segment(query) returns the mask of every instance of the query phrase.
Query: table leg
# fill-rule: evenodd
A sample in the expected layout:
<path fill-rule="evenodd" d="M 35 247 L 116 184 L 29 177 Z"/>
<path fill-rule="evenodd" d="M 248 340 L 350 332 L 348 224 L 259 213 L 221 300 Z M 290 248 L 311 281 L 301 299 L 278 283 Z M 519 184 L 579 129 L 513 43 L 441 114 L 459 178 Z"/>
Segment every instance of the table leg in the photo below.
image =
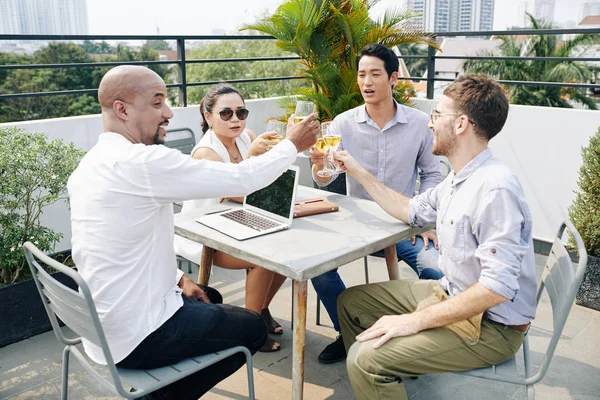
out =
<path fill-rule="evenodd" d="M 294 327 L 293 332 L 293 347 L 292 376 L 292 400 L 299 400 L 303 398 L 304 370 L 305 339 L 306 331 L 307 294 L 307 281 L 293 281 L 293 297 L 294 301 L 293 318 Z"/>
<path fill-rule="evenodd" d="M 198 284 L 207 285 L 209 281 L 211 269 L 212 267 L 214 254 L 215 250 L 205 245 L 202 250 L 202 253 L 200 261 L 198 279 Z"/>
<path fill-rule="evenodd" d="M 388 271 L 389 279 L 392 280 L 398 280 L 399 278 L 397 252 L 395 244 L 384 249 L 384 255 Z"/>

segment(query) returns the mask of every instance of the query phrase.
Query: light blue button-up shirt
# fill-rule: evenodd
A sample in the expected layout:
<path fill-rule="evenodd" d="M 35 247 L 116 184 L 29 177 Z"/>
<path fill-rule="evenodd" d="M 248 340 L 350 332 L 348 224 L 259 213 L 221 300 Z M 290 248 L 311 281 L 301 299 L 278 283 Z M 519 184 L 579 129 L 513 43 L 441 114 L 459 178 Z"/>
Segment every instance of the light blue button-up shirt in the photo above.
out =
<path fill-rule="evenodd" d="M 438 157 L 432 154 L 433 135 L 427 126 L 429 119 L 428 115 L 418 110 L 395 103 L 397 108 L 394 118 L 382 129 L 368 116 L 365 105 L 349 110 L 337 116 L 330 126 L 330 130 L 341 135 L 342 140 L 338 150 L 347 150 L 357 161 L 383 184 L 407 196 L 412 197 L 414 193 L 417 176 L 417 168 L 420 169 L 421 193 L 441 182 L 440 162 Z M 355 197 L 372 200 L 371 196 L 356 179 L 347 176 L 349 190 L 348 194 Z M 325 186 L 338 176 L 326 183 L 321 183 L 315 179 L 319 186 Z"/>
<path fill-rule="evenodd" d="M 536 277 L 532 233 L 532 221 L 530 211 L 525 199 L 523 190 L 516 176 L 500 161 L 492 157 L 491 150 L 485 149 L 456 175 L 452 171 L 441 184 L 411 199 L 408 218 L 412 225 L 421 226 L 436 223 L 440 249 L 438 261 L 439 269 L 446 275 L 440 282 L 451 296 L 458 294 L 478 282 L 492 291 L 511 300 L 487 310 L 488 316 L 491 320 L 507 325 L 520 325 L 528 322 L 535 317 Z"/>

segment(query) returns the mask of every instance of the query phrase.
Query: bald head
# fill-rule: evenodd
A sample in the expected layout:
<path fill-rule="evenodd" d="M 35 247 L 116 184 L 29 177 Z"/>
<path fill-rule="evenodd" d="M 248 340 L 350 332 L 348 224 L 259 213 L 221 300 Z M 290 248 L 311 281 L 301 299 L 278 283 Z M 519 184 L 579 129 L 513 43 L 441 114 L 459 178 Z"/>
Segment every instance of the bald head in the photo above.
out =
<path fill-rule="evenodd" d="M 158 82 L 164 83 L 161 77 L 153 71 L 145 67 L 137 66 L 119 66 L 110 70 L 105 74 L 100 83 L 98 93 L 99 102 L 103 109 L 103 111 L 107 111 L 112 108 L 115 101 L 119 101 L 132 102 L 135 97 L 143 94 L 154 84 Z"/>

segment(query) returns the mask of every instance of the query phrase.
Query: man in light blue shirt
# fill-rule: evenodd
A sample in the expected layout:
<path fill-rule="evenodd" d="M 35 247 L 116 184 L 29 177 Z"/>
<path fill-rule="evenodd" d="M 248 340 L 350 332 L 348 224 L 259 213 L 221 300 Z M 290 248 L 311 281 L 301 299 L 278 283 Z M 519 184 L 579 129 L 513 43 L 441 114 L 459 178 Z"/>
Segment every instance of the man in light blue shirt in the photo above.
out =
<path fill-rule="evenodd" d="M 338 150 L 347 150 L 381 183 L 407 196 L 414 195 L 418 173 L 420 176 L 420 194 L 441 183 L 440 160 L 431 153 L 433 137 L 428 127 L 429 116 L 421 111 L 398 104 L 393 98 L 393 87 L 398 83 L 398 57 L 389 49 L 379 44 L 371 44 L 362 49 L 357 58 L 358 82 L 365 104 L 338 115 L 328 128 L 342 137 Z M 396 244 L 398 258 L 406 262 L 421 279 L 440 279 L 442 275 L 437 268 L 437 238 L 432 231 Z M 340 333 L 339 323 L 336 309 L 338 296 L 344 291 L 345 286 L 336 269 L 312 279 L 313 286 L 321 299 L 336 329 Z M 331 363 L 344 360 L 346 353 L 341 335 L 322 351 L 318 358 L 321 363 Z M 313 178 L 319 186 L 329 185 L 337 176 L 326 179 L 315 174 L 327 164 L 324 155 L 311 149 L 311 160 L 313 164 Z M 348 182 L 349 196 L 372 200 L 372 198 L 357 180 L 349 175 Z M 374 255 L 383 256 L 383 250 Z"/>
<path fill-rule="evenodd" d="M 341 168 L 358 180 L 379 205 L 391 215 L 414 226 L 423 226 L 435 223 L 439 239 L 439 267 L 445 276 L 439 281 L 402 280 L 357 286 L 346 291 L 339 297 L 338 310 L 344 342 L 348 349 L 347 369 L 357 399 L 408 399 L 401 378 L 429 373 L 454 372 L 486 367 L 504 362 L 517 352 L 535 312 L 536 277 L 533 247 L 531 214 L 518 179 L 503 163 L 493 157 L 487 143 L 502 129 L 508 114 L 508 101 L 503 88 L 491 78 L 481 75 L 468 75 L 460 77 L 444 91 L 444 96 L 431 115 L 430 125 L 435 135 L 432 153 L 447 156 L 453 170 L 441 184 L 413 198 L 407 197 L 383 185 L 346 152 L 337 152 L 334 157 Z"/>

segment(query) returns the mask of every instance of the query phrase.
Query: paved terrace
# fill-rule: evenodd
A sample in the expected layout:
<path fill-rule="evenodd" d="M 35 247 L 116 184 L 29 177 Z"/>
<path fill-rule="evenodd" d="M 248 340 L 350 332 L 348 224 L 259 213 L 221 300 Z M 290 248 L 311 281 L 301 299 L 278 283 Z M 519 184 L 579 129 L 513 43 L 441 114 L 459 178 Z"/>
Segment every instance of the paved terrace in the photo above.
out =
<path fill-rule="evenodd" d="M 537 399 L 583 400 L 600 399 L 600 312 L 574 305 L 545 380 L 535 386 Z M 0 349 L 0 399 L 60 399 L 61 346 L 51 331 Z M 336 337 L 323 307 L 321 327 L 315 324 L 316 295 L 309 284 L 310 292 L 308 300 L 305 399 L 354 399 L 344 362 L 326 366 L 318 363 L 317 356 L 324 346 Z M 288 280 L 276 297 L 271 309 L 284 327 L 285 333 L 281 338 L 282 350 L 271 354 L 258 353 L 254 358 L 254 375 L 257 399 L 291 399 L 291 284 Z M 525 398 L 524 387 L 451 374 L 426 375 L 416 380 L 407 380 L 406 385 L 410 399 L 418 400 L 455 399 L 473 399 L 500 400 Z M 77 361 L 72 361 L 69 383 L 70 399 L 116 399 L 83 370 Z M 529 333 L 534 366 L 539 365 L 551 334 L 552 318 L 549 299 L 545 298 L 538 309 L 537 317 Z M 241 271 L 227 271 L 214 266 L 210 284 L 222 292 L 227 303 L 243 306 L 245 273 Z M 204 399 L 244 399 L 247 395 L 245 371 L 243 369 L 214 388 Z M 341 274 L 348 286 L 364 283 L 363 260 L 358 260 L 340 269 Z M 383 260 L 369 257 L 370 282 L 387 280 L 387 272 Z M 401 262 L 400 278 L 414 278 L 414 272 Z M 547 257 L 537 255 L 538 277 Z"/>

